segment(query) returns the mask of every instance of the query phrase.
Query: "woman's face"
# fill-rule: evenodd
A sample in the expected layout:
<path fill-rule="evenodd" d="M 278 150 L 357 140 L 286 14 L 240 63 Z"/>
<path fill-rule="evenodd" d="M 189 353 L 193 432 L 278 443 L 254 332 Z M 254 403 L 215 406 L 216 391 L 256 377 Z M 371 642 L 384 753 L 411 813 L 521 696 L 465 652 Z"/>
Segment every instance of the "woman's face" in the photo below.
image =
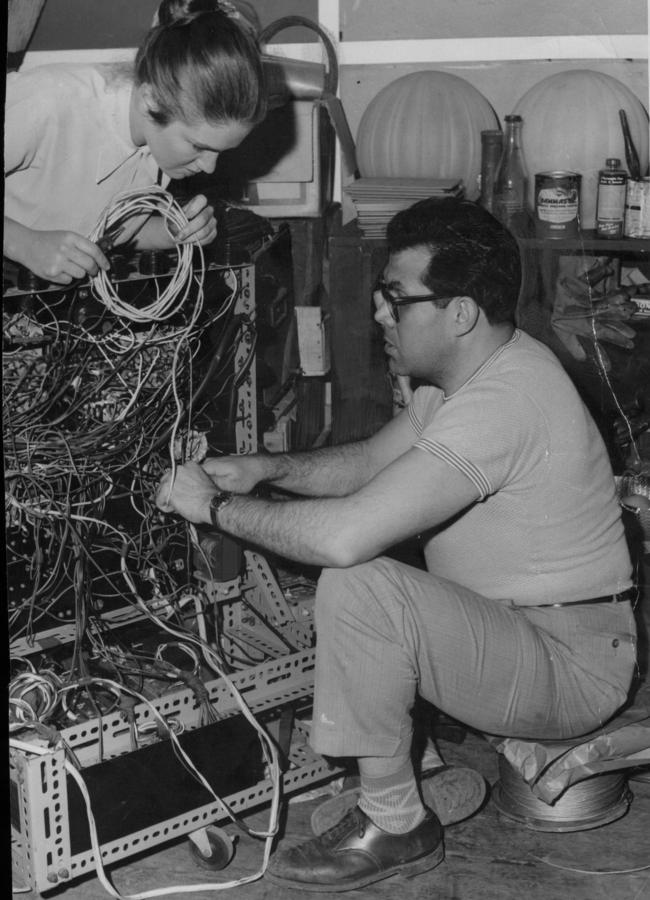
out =
<path fill-rule="evenodd" d="M 180 179 L 200 173 L 211 174 L 214 170 L 220 153 L 238 146 L 251 130 L 253 125 L 236 121 L 213 124 L 206 122 L 191 125 L 178 120 L 162 126 L 149 119 L 144 128 L 145 141 L 160 169 L 173 179 Z"/>
<path fill-rule="evenodd" d="M 137 146 L 147 145 L 160 169 L 173 179 L 180 179 L 203 172 L 208 174 L 213 172 L 220 153 L 238 146 L 253 128 L 252 124 L 239 121 L 226 121 L 214 124 L 204 120 L 190 124 L 181 120 L 175 120 L 165 125 L 158 124 L 150 115 L 150 111 L 154 106 L 148 85 L 141 85 L 133 92 L 130 113 L 130 123 L 132 138 Z"/>

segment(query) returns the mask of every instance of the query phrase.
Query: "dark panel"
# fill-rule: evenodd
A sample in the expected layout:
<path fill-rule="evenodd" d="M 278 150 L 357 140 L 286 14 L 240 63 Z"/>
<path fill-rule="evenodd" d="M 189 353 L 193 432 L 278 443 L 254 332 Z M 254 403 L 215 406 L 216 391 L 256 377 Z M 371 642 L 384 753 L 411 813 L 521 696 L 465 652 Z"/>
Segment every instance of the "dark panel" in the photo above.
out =
<path fill-rule="evenodd" d="M 157 0 L 112 0 L 108 3 L 103 0 L 47 0 L 28 48 L 30 50 L 49 50 L 134 47 L 138 45 L 149 27 L 158 4 Z M 254 0 L 253 4 L 263 27 L 280 18 L 290 15 L 300 15 L 317 22 L 317 0 Z M 317 41 L 317 35 L 306 29 L 291 28 L 279 33 L 273 41 L 284 43 Z"/>
<path fill-rule="evenodd" d="M 101 843 L 109 842 L 190 811 L 212 801 L 212 796 L 187 770 L 177 757 L 169 740 L 164 740 L 151 746 L 85 769 L 82 774 L 88 789 Z M 263 776 L 260 744 L 256 732 L 243 716 L 239 715 L 181 735 L 179 739 L 181 745 L 198 770 L 206 779 L 217 795 L 224 798 L 257 783 Z M 76 783 L 67 776 L 71 850 L 73 856 L 90 848 L 90 843 L 85 802 Z"/>
<path fill-rule="evenodd" d="M 329 243 L 332 375 L 332 443 L 336 444 L 367 437 L 376 432 L 392 416 L 392 394 L 380 330 L 373 320 L 372 287 L 386 260 L 386 249 L 380 242 L 363 241 L 359 236 L 332 236 Z"/>

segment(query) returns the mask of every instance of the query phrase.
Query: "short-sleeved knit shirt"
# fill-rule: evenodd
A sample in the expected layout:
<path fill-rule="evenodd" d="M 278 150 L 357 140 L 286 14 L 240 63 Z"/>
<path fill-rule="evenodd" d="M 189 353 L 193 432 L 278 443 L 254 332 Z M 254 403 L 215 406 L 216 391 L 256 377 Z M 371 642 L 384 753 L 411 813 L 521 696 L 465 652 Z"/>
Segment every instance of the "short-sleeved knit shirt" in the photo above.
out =
<path fill-rule="evenodd" d="M 601 434 L 567 374 L 549 348 L 517 329 L 510 340 L 499 348 L 461 388 L 447 398 L 439 389 L 427 386 L 417 388 L 409 408 L 409 418 L 415 433 L 414 446 L 451 464 L 475 484 L 479 500 L 427 539 L 425 546 L 426 567 L 432 572 L 495 599 L 506 599 L 523 606 L 594 598 L 622 591 L 631 585 L 631 566 L 610 462 Z"/>
<path fill-rule="evenodd" d="M 38 230 L 66 229 L 90 236 L 105 207 L 122 191 L 150 186 L 156 183 L 158 168 L 147 146 L 137 147 L 132 140 L 129 125 L 129 107 L 133 83 L 125 74 L 125 66 L 112 64 L 55 64 L 8 74 L 6 84 L 5 141 L 5 215 L 28 227 Z"/>

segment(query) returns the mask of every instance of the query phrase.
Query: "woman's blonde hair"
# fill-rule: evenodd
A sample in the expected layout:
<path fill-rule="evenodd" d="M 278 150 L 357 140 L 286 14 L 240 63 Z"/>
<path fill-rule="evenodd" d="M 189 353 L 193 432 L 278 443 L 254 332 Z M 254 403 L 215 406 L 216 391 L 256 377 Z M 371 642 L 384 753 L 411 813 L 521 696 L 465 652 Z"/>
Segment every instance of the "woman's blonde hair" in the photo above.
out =
<path fill-rule="evenodd" d="M 248 21 L 242 17 L 230 3 L 213 0 L 162 0 L 154 24 L 137 53 L 135 64 L 135 83 L 150 85 L 154 107 L 150 112 L 151 117 L 161 126 L 175 120 L 190 122 L 205 120 L 214 123 L 238 121 L 256 124 L 263 119 L 266 111 L 263 69 L 258 41 Z"/>

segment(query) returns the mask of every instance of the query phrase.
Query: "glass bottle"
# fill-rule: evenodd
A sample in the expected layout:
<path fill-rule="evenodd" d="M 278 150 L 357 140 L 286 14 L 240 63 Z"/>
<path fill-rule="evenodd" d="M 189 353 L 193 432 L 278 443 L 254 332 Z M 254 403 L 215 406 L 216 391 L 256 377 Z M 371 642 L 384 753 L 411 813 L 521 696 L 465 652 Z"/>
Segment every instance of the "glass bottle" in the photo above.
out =
<path fill-rule="evenodd" d="M 493 212 L 494 206 L 494 189 L 496 176 L 503 149 L 504 136 L 502 130 L 482 130 L 481 135 L 481 169 L 479 202 L 488 212 Z"/>
<path fill-rule="evenodd" d="M 623 236 L 627 185 L 627 171 L 622 168 L 620 158 L 606 158 L 606 167 L 599 171 L 598 179 L 596 219 L 596 233 L 598 237 L 617 239 Z"/>
<path fill-rule="evenodd" d="M 521 140 L 523 121 L 520 115 L 506 115 L 505 120 L 505 131 L 503 151 L 495 179 L 494 194 L 494 215 L 507 227 L 519 234 L 528 232 L 532 223 L 532 219 L 527 201 L 528 175 L 523 155 Z"/>

